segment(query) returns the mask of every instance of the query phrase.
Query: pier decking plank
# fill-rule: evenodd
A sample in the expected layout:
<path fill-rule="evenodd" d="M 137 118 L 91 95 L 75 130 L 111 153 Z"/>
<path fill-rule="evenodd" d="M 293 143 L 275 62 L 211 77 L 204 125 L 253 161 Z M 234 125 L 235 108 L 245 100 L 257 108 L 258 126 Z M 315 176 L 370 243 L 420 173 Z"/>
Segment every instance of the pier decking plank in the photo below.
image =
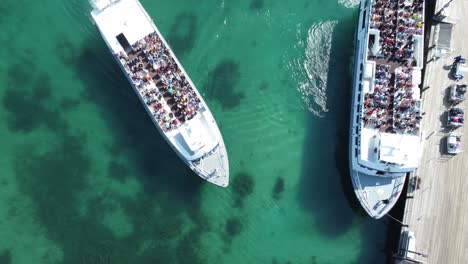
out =
<path fill-rule="evenodd" d="M 408 194 L 414 198 L 407 198 L 403 222 L 409 225 L 408 229 L 414 232 L 416 240 L 416 251 L 427 255 L 426 257 L 416 254 L 417 260 L 423 263 L 468 263 L 468 156 L 466 152 L 468 145 L 468 125 L 458 128 L 455 132 L 464 134 L 462 141 L 465 152 L 454 156 L 446 155 L 446 138 L 449 130 L 445 129 L 448 107 L 446 94 L 448 86 L 455 81 L 449 78 L 449 67 L 453 62 L 453 57 L 461 54 L 466 57 L 468 56 L 468 20 L 462 18 L 468 16 L 468 1 L 453 1 L 447 9 L 452 17 L 459 18 L 454 28 L 452 40 L 454 51 L 451 57 L 431 61 L 426 64 L 425 86 L 431 86 L 422 93 L 424 104 L 423 109 L 425 113 L 422 125 L 424 145 L 424 149 L 419 170 L 414 174 L 421 178 L 420 188 L 415 190 L 410 189 Z M 447 1 L 438 1 L 436 7 L 436 13 Z M 434 27 L 433 25 L 429 47 L 434 45 Z M 468 102 L 458 104 L 466 110 Z M 429 51 L 428 60 L 430 60 L 435 48 Z M 468 83 L 468 76 L 460 82 Z"/>

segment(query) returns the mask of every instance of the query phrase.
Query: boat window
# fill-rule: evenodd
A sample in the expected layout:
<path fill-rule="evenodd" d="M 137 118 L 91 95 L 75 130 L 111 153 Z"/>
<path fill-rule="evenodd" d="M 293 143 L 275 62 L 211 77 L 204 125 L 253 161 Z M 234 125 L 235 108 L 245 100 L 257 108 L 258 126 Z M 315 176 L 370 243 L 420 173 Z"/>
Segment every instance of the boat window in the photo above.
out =
<path fill-rule="evenodd" d="M 132 48 L 128 41 L 123 33 L 120 34 L 116 36 L 116 37 L 118 41 L 122 47 L 125 51 L 127 53 L 129 53 L 132 49 Z"/>
<path fill-rule="evenodd" d="M 377 171 L 376 174 L 379 175 L 383 175 L 386 173 L 382 171 Z"/>
<path fill-rule="evenodd" d="M 367 9 L 364 9 L 363 15 L 362 28 L 363 30 L 365 27 L 365 23 L 366 25 L 365 20 L 366 22 Z"/>
<path fill-rule="evenodd" d="M 368 49 L 372 49 L 372 48 L 374 45 L 376 36 L 373 34 L 369 34 L 369 36 Z"/>

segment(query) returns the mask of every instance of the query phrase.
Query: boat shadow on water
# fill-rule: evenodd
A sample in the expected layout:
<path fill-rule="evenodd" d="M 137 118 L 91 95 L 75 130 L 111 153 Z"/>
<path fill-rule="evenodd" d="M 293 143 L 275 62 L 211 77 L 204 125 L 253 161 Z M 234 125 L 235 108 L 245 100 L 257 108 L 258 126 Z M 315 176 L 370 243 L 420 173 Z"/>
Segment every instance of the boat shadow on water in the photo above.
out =
<path fill-rule="evenodd" d="M 355 195 L 349 172 L 348 150 L 350 113 L 352 89 L 352 76 L 350 70 L 354 51 L 352 46 L 354 35 L 349 29 L 349 24 L 356 24 L 356 17 L 350 17 L 349 20 L 341 20 L 334 29 L 332 37 L 332 47 L 330 53 L 328 80 L 326 89 L 329 100 L 327 104 L 328 111 L 323 118 L 318 118 L 311 113 L 307 113 L 308 127 L 304 144 L 304 157 L 298 200 L 303 209 L 311 212 L 313 223 L 322 234 L 332 239 L 338 239 L 357 225 L 361 232 L 362 241 L 361 251 L 356 263 L 385 263 L 386 242 L 385 237 L 387 220 L 377 221 L 370 219 L 360 205 Z"/>
<path fill-rule="evenodd" d="M 144 187 L 148 192 L 169 191 L 179 197 L 187 197 L 191 200 L 196 196 L 203 181 L 183 163 L 177 155 L 165 141 L 151 121 L 145 110 L 136 96 L 129 83 L 122 73 L 104 45 L 98 44 L 91 40 L 83 42 L 89 45 L 84 47 L 75 60 L 76 69 L 80 76 L 81 80 L 85 82 L 86 91 L 84 96 L 99 107 L 104 118 L 113 132 L 116 143 L 111 146 L 106 146 L 113 155 L 125 154 L 126 158 L 134 163 L 140 171 L 136 174 L 142 182 Z"/>
<path fill-rule="evenodd" d="M 44 129 L 55 141 L 43 148 L 36 142 L 25 142 L 16 149 L 11 164 L 21 192 L 30 197 L 35 209 L 33 218 L 45 232 L 45 236 L 63 252 L 63 263 L 205 263 L 199 255 L 200 236 L 209 228 L 208 221 L 200 211 L 200 189 L 202 185 L 209 186 L 186 166 L 166 143 L 154 126 L 101 39 L 95 36 L 84 40 L 81 48 L 68 41 L 57 44 L 57 56 L 63 65 L 72 71 L 81 84 L 64 88 L 84 87 L 83 94 L 74 97 L 72 92 L 61 97 L 64 87 L 54 84 L 52 75 L 36 66 L 39 60 L 32 55 L 10 66 L 8 72 L 8 88 L 0 100 L 7 117 L 7 126 L 10 131 L 22 135 Z M 106 129 L 94 131 L 92 122 L 77 124 L 73 117 L 77 114 L 81 116 L 96 107 L 98 118 L 90 116 L 90 120 L 102 120 Z M 139 181 L 142 191 L 133 192 L 133 179 Z M 106 224 L 106 219 L 122 221 L 123 225 Z M 189 229 L 185 228 L 188 220 L 193 224 Z M 108 134 L 94 137 L 99 132 Z M 115 191 L 114 186 L 120 186 L 119 191 Z M 96 148 L 104 150 L 93 153 Z M 24 78 L 30 71 L 29 78 Z M 177 245 L 171 244 L 176 239 Z M 4 254 L 0 252 L 0 260 Z M 142 251 L 142 245 L 147 248 Z M 126 194 L 122 195 L 122 188 Z"/>
<path fill-rule="evenodd" d="M 85 96 L 99 107 L 106 121 L 113 131 L 118 145 L 125 150 L 128 159 L 135 163 L 140 170 L 139 177 L 148 192 L 169 191 L 177 197 L 186 197 L 190 200 L 194 199 L 200 188 L 205 182 L 194 173 L 176 154 L 159 133 L 126 79 L 104 45 L 93 41 L 84 41 L 89 45 L 84 47 L 76 61 L 76 67 L 81 77 L 86 83 L 86 92 Z M 116 146 L 110 146 L 111 151 Z"/>
<path fill-rule="evenodd" d="M 301 182 L 299 193 L 299 201 L 304 208 L 313 212 L 316 223 L 323 234 L 332 237 L 336 237 L 344 233 L 351 227 L 355 212 L 359 212 L 359 205 L 355 199 L 348 171 L 348 143 L 349 113 L 351 90 L 351 78 L 348 65 L 352 54 L 352 34 L 346 34 L 347 41 L 343 41 L 343 30 L 340 30 L 341 22 L 336 25 L 331 39 L 333 44 L 330 52 L 330 56 L 327 87 L 327 98 L 332 99 L 327 102 L 329 110 L 323 118 L 318 118 L 310 113 L 305 114 L 308 121 L 308 130 L 304 146 L 304 157 Z"/>
<path fill-rule="evenodd" d="M 111 252 L 105 253 L 107 258 L 114 260 L 118 258 L 128 260 L 138 258 L 138 263 L 170 263 L 176 261 L 183 263 L 203 263 L 198 252 L 201 234 L 210 228 L 206 225 L 207 220 L 200 211 L 200 189 L 203 184 L 208 184 L 187 167 L 162 137 L 154 126 L 128 82 L 109 53 L 102 40 L 93 38 L 83 42 L 84 46 L 80 48 L 74 61 L 75 70 L 86 88 L 82 97 L 95 104 L 112 132 L 112 139 L 102 143 L 112 160 L 109 164 L 108 176 L 124 182 L 125 178 L 136 178 L 141 184 L 143 192 L 137 195 L 136 199 L 127 199 L 117 198 L 124 208 L 127 216 L 134 226 L 133 234 L 124 239 L 118 239 L 105 233 L 99 225 L 94 222 L 89 223 L 96 241 L 92 243 L 93 248 L 102 240 L 111 238 L 109 247 Z M 139 244 L 148 235 L 159 242 L 158 246 L 152 245 L 155 250 L 148 250 L 138 257 L 134 255 Z M 195 225 L 188 232 L 182 233 L 183 220 L 187 215 Z M 100 252 L 92 248 L 90 257 L 94 262 Z M 168 241 L 178 237 L 178 243 L 175 248 L 171 248 Z M 124 246 L 136 245 L 122 253 L 115 249 Z M 76 253 L 65 250 L 72 258 Z M 119 160 L 129 161 L 122 165 Z M 155 207 L 159 208 L 160 212 L 154 212 Z M 66 241 L 63 246 L 68 249 Z"/>

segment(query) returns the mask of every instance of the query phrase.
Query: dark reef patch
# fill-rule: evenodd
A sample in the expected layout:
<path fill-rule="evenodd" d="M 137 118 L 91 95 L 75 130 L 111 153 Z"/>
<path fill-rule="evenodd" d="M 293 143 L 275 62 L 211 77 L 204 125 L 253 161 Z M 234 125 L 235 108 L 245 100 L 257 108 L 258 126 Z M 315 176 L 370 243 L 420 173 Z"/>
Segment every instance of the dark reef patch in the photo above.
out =
<path fill-rule="evenodd" d="M 78 203 L 79 195 L 89 187 L 85 178 L 91 171 L 91 163 L 83 148 L 86 144 L 85 138 L 65 135 L 63 140 L 46 153 L 37 153 L 31 148 L 25 148 L 19 152 L 14 162 L 16 174 L 19 180 L 21 190 L 31 196 L 37 207 L 37 216 L 40 223 L 44 226 L 49 238 L 53 240 L 60 246 L 64 253 L 64 263 L 80 264 L 87 263 L 205 263 L 200 256 L 199 248 L 201 234 L 209 228 L 208 222 L 197 210 L 190 212 L 186 211 L 190 206 L 181 201 L 170 196 L 141 193 L 134 199 L 125 199 L 111 193 L 106 193 L 105 197 L 99 196 L 88 202 L 87 213 L 83 216 L 78 213 Z M 133 227 L 132 233 L 124 238 L 115 237 L 112 232 L 100 222 L 106 213 L 115 210 L 115 204 L 120 204 Z M 183 217 L 186 213 L 195 226 L 184 234 L 181 233 L 185 224 Z M 141 248 L 143 241 L 153 241 L 143 251 Z M 180 241 L 174 246 L 169 246 L 175 238 Z M 121 166 L 114 164 L 115 168 L 122 170 Z M 110 198 L 115 203 L 108 203 Z"/>
<path fill-rule="evenodd" d="M 250 10 L 255 11 L 257 11 L 263 8 L 264 6 L 264 0 L 253 0 L 251 1 L 249 6 Z"/>
<path fill-rule="evenodd" d="M 44 72 L 40 72 L 36 74 L 35 79 L 33 79 L 32 88 L 32 96 L 35 99 L 44 103 L 52 98 L 52 88 L 51 79 L 49 75 Z"/>
<path fill-rule="evenodd" d="M 225 226 L 225 232 L 229 240 L 233 239 L 236 236 L 240 234 L 243 228 L 243 225 L 240 219 L 236 217 L 232 217 L 228 219 L 227 220 Z"/>
<path fill-rule="evenodd" d="M 121 182 L 125 182 L 124 181 L 129 175 L 129 169 L 124 165 L 118 162 L 114 161 L 110 161 L 108 164 L 108 174 L 109 178 L 112 178 L 117 180 Z"/>
<path fill-rule="evenodd" d="M 60 240 L 63 235 L 59 232 L 76 222 L 75 217 L 76 213 L 73 209 L 76 205 L 77 193 L 86 187 L 86 177 L 90 171 L 91 166 L 91 162 L 84 149 L 86 142 L 86 138 L 82 136 L 75 136 L 65 135 L 58 138 L 59 143 L 46 153 L 37 151 L 33 146 L 24 147 L 17 154 L 14 161 L 14 169 L 21 188 L 23 192 L 29 194 L 38 206 L 37 211 L 38 217 L 47 229 L 50 238 Z"/>
<path fill-rule="evenodd" d="M 176 249 L 176 253 L 178 262 L 176 263 L 183 264 L 200 264 L 208 262 L 200 256 L 202 256 L 200 250 L 200 246 L 201 230 L 197 229 L 193 229 L 187 233 L 179 243 Z"/>
<path fill-rule="evenodd" d="M 188 53 L 193 49 L 197 35 L 197 18 L 195 14 L 189 13 L 182 13 L 175 18 L 175 22 L 172 26 L 168 34 L 168 39 L 169 43 L 174 50 L 174 51 L 178 56 L 182 56 Z"/>
<path fill-rule="evenodd" d="M 105 150 L 107 153 L 109 155 L 113 157 L 118 157 L 122 155 L 124 153 L 125 149 L 124 147 L 116 142 L 109 143 L 107 142 L 103 142 L 102 145 Z"/>
<path fill-rule="evenodd" d="M 217 100 L 221 105 L 225 109 L 231 109 L 239 105 L 244 95 L 235 91 L 237 85 L 240 79 L 240 65 L 234 61 L 229 59 L 225 59 L 225 60 L 219 63 L 209 74 L 208 84 L 206 85 L 207 89 L 207 96 L 211 99 Z"/>
<path fill-rule="evenodd" d="M 182 218 L 183 216 L 181 211 L 176 207 L 179 205 L 171 205 L 167 198 L 157 197 L 162 202 L 156 203 L 159 208 L 160 209 L 156 211 L 152 209 L 155 205 L 155 199 L 145 194 L 141 194 L 135 200 L 122 200 L 121 202 L 126 212 L 132 219 L 135 227 L 134 234 L 147 234 L 142 236 L 144 237 L 149 234 L 155 238 L 157 238 L 163 241 L 174 239 L 181 235 L 184 223 Z M 196 220 L 199 216 L 195 216 Z"/>
<path fill-rule="evenodd" d="M 234 202 L 234 206 L 238 207 L 242 207 L 244 199 L 248 197 L 253 191 L 255 184 L 255 183 L 252 176 L 244 172 L 240 173 L 233 179 L 231 188 L 233 192 Z"/>
<path fill-rule="evenodd" d="M 30 132 L 42 125 L 54 131 L 62 131 L 67 129 L 67 125 L 66 120 L 63 119 L 59 111 L 50 108 L 51 90 L 50 79 L 45 75 L 40 75 L 31 86 L 27 87 L 31 90 L 23 89 L 19 87 L 8 87 L 3 97 L 2 103 L 7 113 L 8 128 L 14 132 Z"/>
<path fill-rule="evenodd" d="M 111 56 L 96 56 L 108 52 L 103 43 L 91 44 L 96 41 L 84 41 L 85 45 L 74 61 L 72 65 L 87 89 L 84 95 L 97 106 L 113 133 L 102 145 L 112 162 L 108 164 L 107 172 L 118 179 L 133 177 L 140 181 L 144 189 L 130 199 L 113 192 L 111 188 L 102 193 L 88 183 L 89 177 L 102 177 L 102 175 L 89 175 L 97 171 L 92 168 L 91 153 L 86 153 L 85 149 L 88 144 L 86 137 L 72 134 L 73 130 L 67 129 L 58 133 L 56 141 L 46 149 L 38 149 L 33 145 L 26 145 L 18 149 L 12 165 L 18 179 L 20 190 L 34 201 L 37 220 L 47 233 L 48 238 L 54 241 L 63 252 L 63 263 L 77 264 L 102 263 L 206 263 L 200 248 L 202 234 L 211 228 L 210 222 L 200 211 L 199 191 L 202 181 L 183 163 L 160 136 L 133 93 Z M 102 221 L 110 213 L 116 210 L 118 206 L 123 210 L 124 218 L 132 227 L 131 232 L 123 237 L 114 235 L 113 231 Z M 39 97 L 48 102 L 53 91 L 32 89 L 31 94 Z M 49 110 L 48 106 L 42 105 L 38 108 Z M 84 200 L 82 194 L 92 195 Z M 86 206 L 83 212 L 80 206 Z M 187 221 L 191 227 L 187 230 Z M 31 96 L 27 93 L 27 101 Z M 125 159 L 125 163 L 118 162 Z"/>
<path fill-rule="evenodd" d="M 11 0 L 3 0 L 1 1 L 0 2 L 0 25 L 4 23 L 10 16 L 13 12 L 11 11 L 14 11 L 13 8 L 15 6 Z"/>
<path fill-rule="evenodd" d="M 70 40 L 66 36 L 62 36 L 56 40 L 55 49 L 56 53 L 64 65 L 68 65 L 72 64 L 78 54 L 76 48 Z"/>
<path fill-rule="evenodd" d="M 269 89 L 269 84 L 268 82 L 264 80 L 264 81 L 261 82 L 259 86 L 259 90 L 261 91 L 265 91 Z"/>
<path fill-rule="evenodd" d="M 17 87 L 22 88 L 28 88 L 25 86 L 31 84 L 33 79 L 35 75 L 38 71 L 37 67 L 35 63 L 35 59 L 33 55 L 29 57 L 19 57 L 17 61 L 9 66 L 7 70 L 7 86 L 11 88 Z"/>
<path fill-rule="evenodd" d="M 273 199 L 277 200 L 281 199 L 283 192 L 285 188 L 285 185 L 284 180 L 282 177 L 278 177 L 275 182 L 274 186 L 273 187 L 272 194 L 271 194 Z"/>
<path fill-rule="evenodd" d="M 60 109 L 65 110 L 63 111 L 68 111 L 73 110 L 81 103 L 79 99 L 67 98 L 62 98 L 59 103 Z"/>
<path fill-rule="evenodd" d="M 66 121 L 62 116 L 61 111 L 53 108 L 54 103 L 53 96 L 53 86 L 49 75 L 35 66 L 34 61 L 30 59 L 19 58 L 17 63 L 11 65 L 7 71 L 7 87 L 3 95 L 2 104 L 6 111 L 7 115 L 7 124 L 10 131 L 15 132 L 30 132 L 38 127 L 43 126 L 53 131 L 63 131 L 67 129 L 68 125 Z"/>
<path fill-rule="evenodd" d="M 317 257 L 316 256 L 312 256 L 310 260 L 311 261 L 310 264 L 318 264 Z"/>
<path fill-rule="evenodd" d="M 105 244 L 107 243 L 101 243 L 98 245 L 96 245 L 96 247 L 92 249 L 86 249 L 82 251 L 84 252 L 80 257 L 81 263 L 86 264 L 110 264 L 114 263 L 115 259 L 111 258 L 114 254 L 113 250 L 109 248 L 110 247 Z"/>
<path fill-rule="evenodd" d="M 0 257 L 0 264 L 10 264 L 12 263 L 11 256 L 11 252 L 8 250 L 3 250 L 5 251 L 1 252 Z"/>
<path fill-rule="evenodd" d="M 7 8 L 3 1 L 0 4 L 0 25 L 3 24 L 7 17 Z"/>

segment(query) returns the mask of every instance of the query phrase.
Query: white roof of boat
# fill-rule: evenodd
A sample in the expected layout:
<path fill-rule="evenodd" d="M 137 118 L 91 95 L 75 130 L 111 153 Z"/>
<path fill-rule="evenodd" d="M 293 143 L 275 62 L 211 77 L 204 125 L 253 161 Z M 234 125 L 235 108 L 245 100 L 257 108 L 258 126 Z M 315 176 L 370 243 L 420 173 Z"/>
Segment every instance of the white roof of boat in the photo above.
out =
<path fill-rule="evenodd" d="M 122 33 L 124 34 L 130 44 L 133 44 L 155 30 L 153 27 L 151 18 L 148 17 L 138 1 L 130 0 L 120 0 L 115 3 L 108 6 L 106 4 L 107 0 L 99 1 L 95 4 L 96 9 L 91 13 L 97 25 L 108 43 L 112 49 L 114 53 L 117 53 L 124 50 L 118 41 L 116 36 Z M 98 9 L 104 7 L 104 9 Z"/>
<path fill-rule="evenodd" d="M 373 78 L 375 74 L 374 75 L 375 64 L 377 64 L 373 61 L 367 61 L 365 65 L 364 78 L 368 78 L 371 79 Z"/>
<path fill-rule="evenodd" d="M 173 144 L 185 157 L 186 159 L 191 160 L 199 158 L 213 149 L 217 145 L 220 140 L 214 132 L 215 127 L 211 120 L 213 118 L 211 115 L 207 116 L 207 113 L 201 112 L 193 118 L 177 129 L 168 134 L 169 138 Z"/>
<path fill-rule="evenodd" d="M 414 135 L 402 134 L 380 133 L 380 160 L 386 162 L 397 164 L 403 164 L 407 166 L 418 166 L 419 156 L 420 140 L 419 136 Z"/>
<path fill-rule="evenodd" d="M 363 92 L 365 93 L 369 93 L 373 92 L 373 88 L 371 91 L 371 82 L 367 80 L 364 80 L 362 81 L 363 85 Z"/>
<path fill-rule="evenodd" d="M 209 142 L 204 142 L 208 139 L 206 138 L 205 137 L 205 133 L 206 129 L 201 122 L 200 117 L 196 117 L 192 120 L 190 120 L 190 126 L 185 126 L 180 129 L 180 132 L 184 141 L 192 152 L 195 152 L 206 145 Z"/>

